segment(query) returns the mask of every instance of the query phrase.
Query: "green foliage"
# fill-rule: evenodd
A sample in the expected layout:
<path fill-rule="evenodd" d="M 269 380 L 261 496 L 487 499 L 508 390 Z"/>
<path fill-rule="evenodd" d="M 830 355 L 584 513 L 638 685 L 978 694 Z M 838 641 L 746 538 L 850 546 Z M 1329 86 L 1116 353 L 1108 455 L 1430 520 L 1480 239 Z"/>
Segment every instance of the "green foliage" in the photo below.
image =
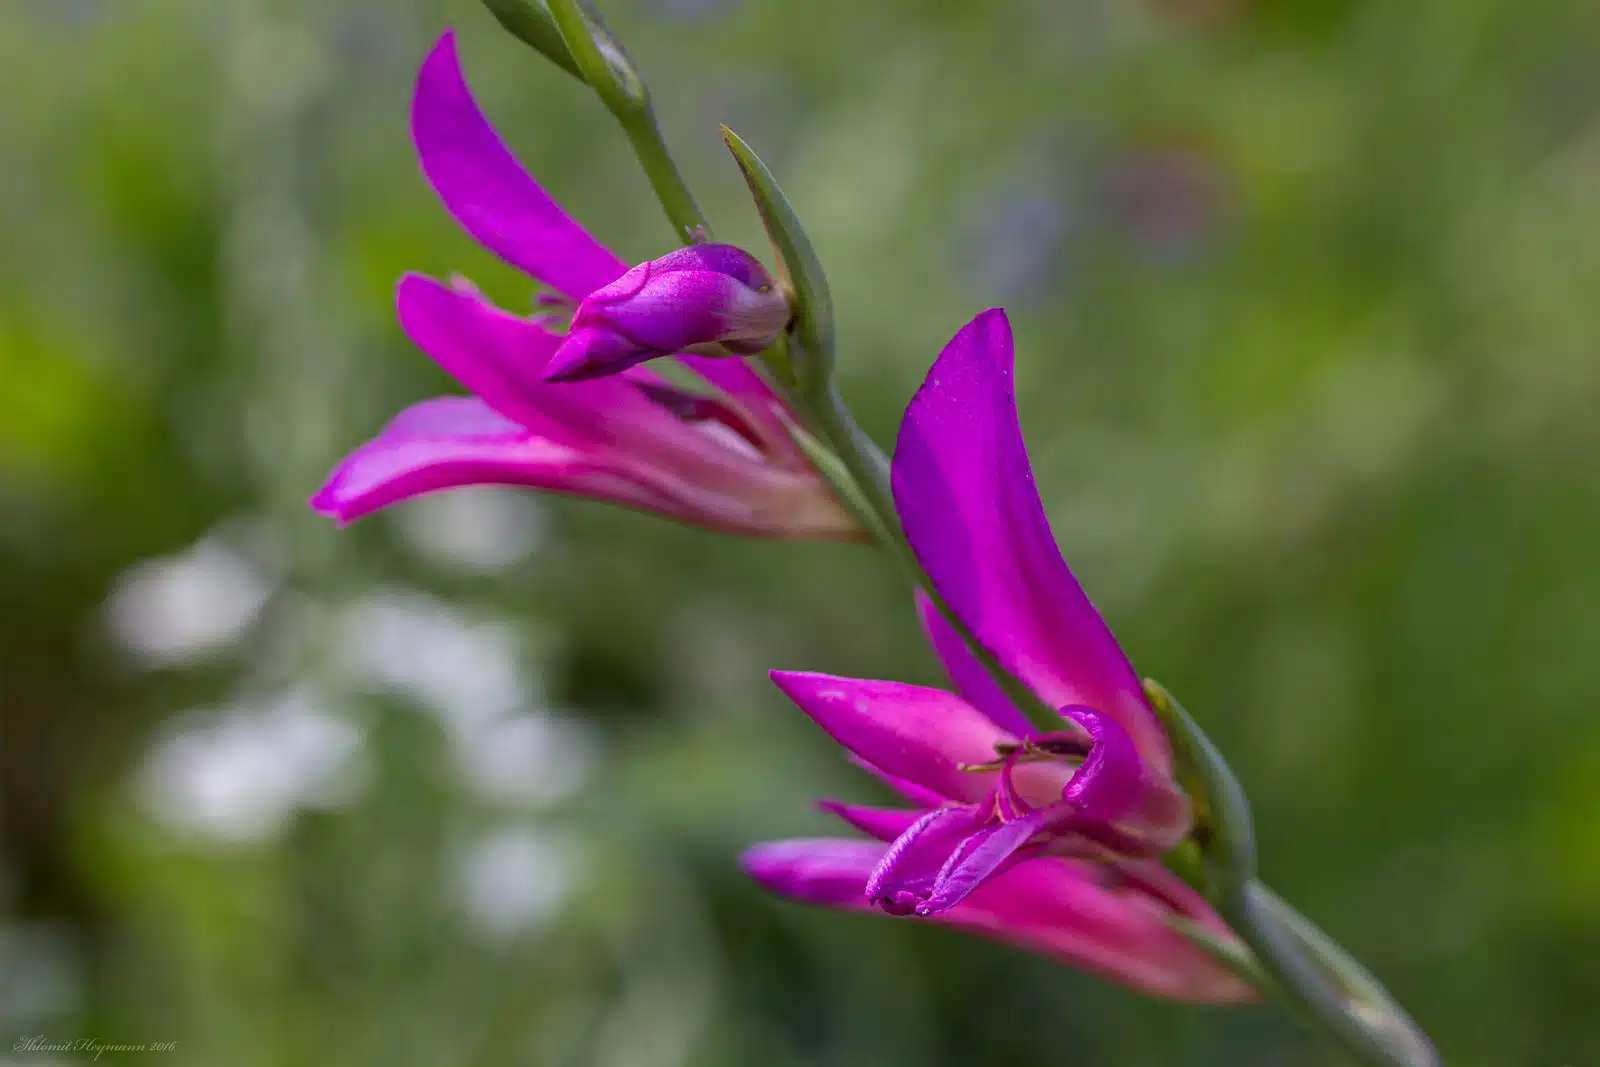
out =
<path fill-rule="evenodd" d="M 303 507 L 328 466 L 401 405 L 454 387 L 398 334 L 389 291 L 403 270 L 468 274 L 509 307 L 527 307 L 529 287 L 458 233 L 416 172 L 404 126 L 410 76 L 433 35 L 454 21 L 473 85 L 519 155 L 571 212 L 630 260 L 666 252 L 658 209 L 621 136 L 586 89 L 509 38 L 477 2 L 28 0 L 0 6 L 0 382 L 0 816 L 4 829 L 0 1022 L 8 1033 L 179 1043 L 162 1064 L 990 1065 L 1317 1062 L 1296 1031 L 1264 1013 L 1200 1011 L 1145 1001 L 1033 958 L 904 922 L 803 911 L 764 897 L 733 866 L 740 847 L 766 837 L 829 832 L 807 798 L 879 796 L 764 680 L 770 666 L 934 682 L 900 577 L 865 548 L 740 543 L 577 502 L 465 493 L 335 531 Z M 721 240 L 764 245 L 741 178 L 717 141 L 721 121 L 759 143 L 827 269 L 838 325 L 840 387 L 882 443 L 940 344 L 982 307 L 1005 303 L 1017 328 L 1024 425 L 1063 550 L 1143 671 L 1167 683 L 1226 754 L 1253 804 L 1262 876 L 1375 972 L 1460 1067 L 1591 1062 L 1600 944 L 1599 432 L 1600 15 L 1577 0 L 878 3 L 633 1 L 600 5 L 650 83 L 662 125 Z"/>

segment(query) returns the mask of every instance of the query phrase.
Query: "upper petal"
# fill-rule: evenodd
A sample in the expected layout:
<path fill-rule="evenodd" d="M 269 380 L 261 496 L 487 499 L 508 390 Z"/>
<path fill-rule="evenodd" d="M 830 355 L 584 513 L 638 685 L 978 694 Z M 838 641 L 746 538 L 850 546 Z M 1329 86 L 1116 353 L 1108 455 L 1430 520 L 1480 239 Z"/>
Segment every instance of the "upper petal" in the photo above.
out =
<path fill-rule="evenodd" d="M 423 171 L 449 211 L 475 239 L 512 265 L 577 299 L 614 280 L 627 266 L 592 238 L 549 197 L 508 151 L 473 100 L 460 68 L 453 32 L 442 35 L 419 71 L 412 107 L 412 130 Z"/>
<path fill-rule="evenodd" d="M 1170 772 L 1170 751 L 1157 719 L 1148 706 L 1133 669 L 1065 563 L 1054 540 L 1031 471 L 1015 407 L 1011 334 L 1004 312 L 994 308 L 973 320 L 945 347 L 909 406 L 899 433 L 891 478 L 895 500 L 909 543 L 946 603 L 1000 662 L 1051 705 L 1084 704 L 1098 709 L 1122 723 L 1145 757 L 1163 773 Z"/>
<path fill-rule="evenodd" d="M 973 802 L 988 794 L 994 779 L 992 774 L 963 772 L 960 765 L 987 763 L 995 758 L 995 744 L 1016 740 L 956 695 L 943 691 L 899 683 L 850 679 L 815 673 L 773 671 L 771 676 L 782 691 L 837 741 L 877 768 L 950 799 Z"/>
<path fill-rule="evenodd" d="M 494 307 L 471 289 L 453 287 L 416 273 L 401 277 L 396 290 L 396 313 L 405 335 L 455 379 L 502 414 L 526 426 L 541 426 L 551 422 L 531 396 L 544 385 L 534 374 L 562 340 L 532 321 L 512 316 Z"/>
<path fill-rule="evenodd" d="M 543 381 L 543 369 L 562 341 L 534 321 L 499 309 L 466 285 L 451 286 L 421 275 L 408 273 L 397 286 L 397 316 L 406 335 L 458 381 L 497 410 L 530 428 L 545 429 L 558 426 L 600 444 L 628 446 L 643 454 L 650 443 L 665 441 L 694 448 L 700 437 L 624 379 L 555 385 Z"/>

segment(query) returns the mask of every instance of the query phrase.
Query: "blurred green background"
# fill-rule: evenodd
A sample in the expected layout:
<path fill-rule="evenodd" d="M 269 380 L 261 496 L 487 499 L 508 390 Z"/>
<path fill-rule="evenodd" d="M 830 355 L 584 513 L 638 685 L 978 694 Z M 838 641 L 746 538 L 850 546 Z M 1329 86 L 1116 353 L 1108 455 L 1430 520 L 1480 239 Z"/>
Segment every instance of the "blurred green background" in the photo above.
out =
<path fill-rule="evenodd" d="M 102 1058 L 160 1065 L 953 1067 L 1332 1063 L 1275 1013 L 1153 1003 L 1008 949 L 908 923 L 808 911 L 761 895 L 734 867 L 746 843 L 827 829 L 812 796 L 881 797 L 764 679 L 773 665 L 930 682 L 938 678 L 895 575 L 866 549 L 738 542 L 587 503 L 486 490 L 440 495 L 337 532 L 303 505 L 329 466 L 404 403 L 453 388 L 392 322 L 391 285 L 403 270 L 468 273 L 509 306 L 526 306 L 530 287 L 459 233 L 417 174 L 405 127 L 410 78 L 430 42 L 452 23 L 482 103 L 551 192 L 630 261 L 662 253 L 671 237 L 619 134 L 583 88 L 510 39 L 473 0 L 9 0 L 0 6 L 0 815 L 0 1064 L 53 1065 L 73 1058 L 12 1051 L 18 1037 L 177 1042 L 177 1051 Z M 1006 304 L 1018 326 L 1024 424 L 1063 549 L 1143 671 L 1170 685 L 1223 745 L 1256 801 L 1267 878 L 1383 976 L 1458 1066 L 1600 1064 L 1600 564 L 1600 9 L 1560 0 L 617 0 L 602 6 L 652 82 L 667 133 L 724 238 L 764 247 L 716 124 L 738 128 L 774 167 L 814 237 L 839 304 L 844 391 L 881 442 L 942 342 L 983 306 Z"/>

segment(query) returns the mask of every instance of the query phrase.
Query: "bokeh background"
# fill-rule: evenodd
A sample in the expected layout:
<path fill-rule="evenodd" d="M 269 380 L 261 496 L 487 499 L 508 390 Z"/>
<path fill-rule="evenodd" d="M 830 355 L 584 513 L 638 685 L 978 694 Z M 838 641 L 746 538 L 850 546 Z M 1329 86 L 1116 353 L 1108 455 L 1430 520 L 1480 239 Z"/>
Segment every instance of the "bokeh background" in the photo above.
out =
<path fill-rule="evenodd" d="M 72 1058 L 12 1051 L 21 1036 L 177 1042 L 177 1051 L 102 1059 L 163 1065 L 875 1067 L 1332 1063 L 1276 1014 L 1152 1003 L 1012 950 L 908 923 L 808 911 L 761 895 L 734 867 L 747 843 L 826 829 L 809 798 L 881 796 L 764 678 L 772 665 L 935 682 L 935 671 L 893 572 L 864 548 L 743 543 L 582 502 L 480 490 L 439 496 L 337 531 L 303 505 L 329 466 L 404 403 L 453 388 L 392 322 L 392 282 L 406 269 L 468 273 L 511 307 L 531 290 L 455 228 L 417 174 L 404 125 L 411 76 L 435 35 L 455 24 L 475 90 L 522 157 L 569 209 L 630 260 L 662 253 L 671 239 L 621 137 L 585 90 L 508 36 L 471 0 L 9 0 L 0 6 L 0 733 L 0 1063 L 52 1067 Z M 778 172 L 828 266 L 840 316 L 844 392 L 882 442 L 942 342 L 980 308 L 1004 303 L 1018 324 L 1024 424 L 1063 548 L 1142 669 L 1170 685 L 1223 745 L 1255 799 L 1268 879 L 1381 974 L 1459 1066 L 1600 1064 L 1600 418 L 1600 9 L 1562 0 L 619 0 L 602 6 L 654 85 L 664 125 L 722 236 L 763 247 L 716 124 L 738 128 Z"/>

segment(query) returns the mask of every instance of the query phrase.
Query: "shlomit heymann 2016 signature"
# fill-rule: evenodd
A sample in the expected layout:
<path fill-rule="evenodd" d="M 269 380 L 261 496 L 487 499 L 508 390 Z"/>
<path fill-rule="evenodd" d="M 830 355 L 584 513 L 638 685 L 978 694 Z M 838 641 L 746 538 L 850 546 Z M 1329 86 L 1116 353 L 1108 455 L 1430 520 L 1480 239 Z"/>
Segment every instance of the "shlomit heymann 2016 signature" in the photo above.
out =
<path fill-rule="evenodd" d="M 171 1052 L 176 1050 L 178 1043 L 171 1041 L 130 1042 L 104 1040 L 93 1038 L 56 1039 L 41 1035 L 26 1035 L 16 1040 L 12 1047 L 14 1053 L 75 1053 L 97 1062 L 104 1054 Z"/>

